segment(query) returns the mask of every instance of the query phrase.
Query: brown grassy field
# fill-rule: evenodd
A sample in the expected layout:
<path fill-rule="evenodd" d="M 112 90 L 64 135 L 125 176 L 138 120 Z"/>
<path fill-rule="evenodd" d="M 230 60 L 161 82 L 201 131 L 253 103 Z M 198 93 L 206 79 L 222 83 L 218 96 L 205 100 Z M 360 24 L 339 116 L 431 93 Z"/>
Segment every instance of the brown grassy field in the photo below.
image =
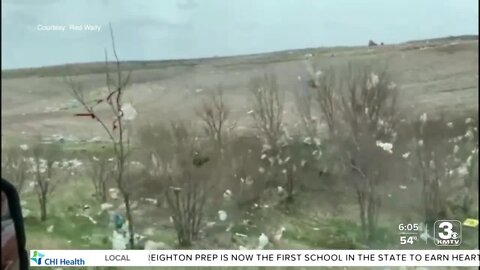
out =
<path fill-rule="evenodd" d="M 233 116 L 241 128 L 248 119 L 249 103 L 248 83 L 251 78 L 268 72 L 277 74 L 281 88 L 290 93 L 298 90 L 300 86 L 297 77 L 306 75 L 304 62 L 311 54 L 322 68 L 346 65 L 349 61 L 368 60 L 387 66 L 396 84 L 400 86 L 400 105 L 413 117 L 425 112 L 454 116 L 478 110 L 478 40 L 463 40 L 448 39 L 428 42 L 418 42 L 376 47 L 329 48 L 299 50 L 257 55 L 195 60 L 148 62 L 127 62 L 122 65 L 123 69 L 133 71 L 131 84 L 128 90 L 128 97 L 140 113 L 137 124 L 154 119 L 169 119 L 173 118 L 194 119 L 196 108 L 208 89 L 213 89 L 219 84 L 223 85 L 224 91 Z M 35 69 L 2 71 L 2 134 L 4 139 L 16 137 L 21 134 L 28 135 L 40 134 L 47 135 L 58 133 L 86 138 L 105 135 L 91 121 L 74 118 L 72 113 L 80 111 L 68 107 L 73 99 L 63 81 L 65 74 L 79 75 L 76 79 L 82 82 L 87 90 L 98 91 L 105 87 L 104 64 L 100 63 L 74 65 L 67 67 L 50 67 Z M 287 118 L 292 123 L 296 118 L 293 98 L 286 98 Z"/>
<path fill-rule="evenodd" d="M 298 80 L 308 76 L 305 63 L 312 60 L 322 69 L 338 68 L 339 72 L 350 62 L 365 61 L 385 66 L 398 86 L 400 113 L 415 124 L 421 114 L 426 113 L 432 123 L 428 131 L 434 142 L 444 141 L 449 130 L 444 123 L 435 122 L 436 117 L 453 122 L 458 136 L 465 134 L 460 129 L 466 126 L 465 117 L 476 118 L 468 122 L 478 128 L 478 39 L 461 39 L 449 38 L 374 47 L 326 48 L 297 50 L 255 55 L 193 60 L 134 62 L 122 62 L 122 70 L 132 70 L 131 83 L 128 87 L 125 100 L 132 103 L 139 113 L 133 128 L 141 128 L 148 122 L 176 120 L 190 120 L 195 123 L 199 121 L 198 112 L 202 101 L 210 91 L 222 85 L 226 101 L 231 111 L 230 120 L 237 122 L 236 132 L 249 131 L 252 127 L 252 118 L 249 114 L 252 104 L 249 82 L 251 78 L 269 73 L 276 74 L 280 88 L 286 91 L 284 117 L 291 130 L 295 130 L 299 121 L 294 95 L 306 83 Z M 75 103 L 64 80 L 66 75 L 74 75 L 76 81 L 81 82 L 93 100 L 105 87 L 104 63 L 90 63 L 75 65 L 2 71 L 2 145 L 15 146 L 37 135 L 48 136 L 59 134 L 87 140 L 96 137 L 106 137 L 105 131 L 94 121 L 73 116 L 82 111 Z M 296 190 L 299 200 L 295 202 L 296 211 L 285 213 L 272 207 L 251 218 L 257 222 L 272 225 L 286 224 L 287 230 L 285 237 L 289 248 L 324 248 L 349 247 L 348 238 L 358 230 L 358 212 L 355 195 L 333 175 L 319 175 L 315 166 L 300 173 Z M 43 224 L 31 215 L 27 220 L 27 229 L 37 248 L 109 248 L 110 244 L 102 240 L 109 232 L 107 217 L 99 215 L 100 225 L 93 225 L 79 217 L 70 217 L 63 212 L 68 204 L 90 204 L 96 212 L 100 206 L 90 196 L 93 191 L 85 173 L 81 172 L 75 177 L 65 177 L 61 188 L 53 195 L 49 206 L 52 217 Z M 421 222 L 421 183 L 408 180 L 407 171 L 395 171 L 395 176 L 379 190 L 383 199 L 380 221 L 383 233 L 396 237 L 398 223 Z M 156 232 L 152 239 L 162 241 L 173 247 L 175 243 L 174 229 L 170 223 L 168 210 L 146 204 L 134 210 L 138 233 L 154 228 Z M 261 178 L 257 170 L 261 166 L 260 154 L 262 146 L 258 140 L 244 141 L 240 140 L 232 142 L 232 156 L 247 157 L 248 174 Z M 211 200 L 206 212 L 206 221 L 214 220 L 225 190 L 234 186 L 235 177 L 227 176 L 212 189 Z M 197 248 L 223 247 L 230 242 L 231 235 L 225 232 L 226 223 L 216 231 L 212 230 L 207 241 L 198 243 Z M 160 196 L 161 190 L 149 179 L 137 179 L 139 184 L 132 197 L 141 203 L 142 198 Z M 25 197 L 29 207 L 37 208 L 35 195 L 30 191 Z M 55 225 L 56 237 L 44 237 L 45 230 L 50 224 Z M 102 238 L 93 244 L 80 237 L 88 233 Z M 257 228 L 250 232 L 250 242 L 256 242 L 261 229 Z M 403 141 L 396 150 L 400 155 L 409 150 Z M 160 148 L 171 143 L 161 139 L 154 141 Z M 369 155 L 367 161 L 376 164 L 385 161 L 372 159 Z M 387 243 L 389 248 L 403 248 L 396 243 Z M 409 129 L 405 140 L 414 140 Z M 470 246 L 478 247 L 478 241 L 471 240 Z M 317 233 L 316 225 L 321 226 L 322 234 Z M 472 229 L 472 235 L 478 236 L 478 229 Z M 257 157 L 250 156 L 252 148 Z M 332 244 L 328 238 L 336 236 Z M 148 154 L 145 162 L 151 162 Z M 241 231 L 242 225 L 234 228 Z M 69 217 L 71 222 L 63 222 Z M 85 144 L 77 147 L 89 147 Z M 426 248 L 421 245 L 414 248 Z M 478 201 L 478 193 L 474 200 Z"/>

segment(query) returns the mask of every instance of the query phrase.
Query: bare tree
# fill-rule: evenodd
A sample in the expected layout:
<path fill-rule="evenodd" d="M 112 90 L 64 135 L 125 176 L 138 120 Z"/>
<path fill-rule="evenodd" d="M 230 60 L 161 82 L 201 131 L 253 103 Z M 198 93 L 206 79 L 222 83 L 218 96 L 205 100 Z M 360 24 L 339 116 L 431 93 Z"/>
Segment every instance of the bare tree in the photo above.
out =
<path fill-rule="evenodd" d="M 416 131 L 414 170 L 415 176 L 421 180 L 422 186 L 423 212 L 426 224 L 431 225 L 438 219 L 447 219 L 462 215 L 468 216 L 471 212 L 471 206 L 474 205 L 472 193 L 474 186 L 474 179 L 477 179 L 475 167 L 479 163 L 474 161 L 478 159 L 478 141 L 474 139 L 479 137 L 474 128 L 467 127 L 465 135 L 456 136 L 449 138 L 448 134 L 445 130 L 446 125 L 443 120 L 438 121 L 443 128 L 439 128 L 437 123 L 427 120 L 428 116 L 425 112 L 420 118 Z"/>
<path fill-rule="evenodd" d="M 40 210 L 40 215 L 41 221 L 47 221 L 47 214 L 48 199 L 54 190 L 57 184 L 56 173 L 59 166 L 58 158 L 61 150 L 59 146 L 55 144 L 46 144 L 38 143 L 33 146 L 31 151 L 32 155 L 31 162 L 33 178 L 34 178 L 34 188 L 39 202 Z"/>
<path fill-rule="evenodd" d="M 179 245 L 183 247 L 191 246 L 198 235 L 203 217 L 204 208 L 207 198 L 208 186 L 212 168 L 204 168 L 209 161 L 201 152 L 203 145 L 186 124 L 173 122 L 169 126 L 161 123 L 148 125 L 141 129 L 140 138 L 147 161 L 146 170 L 151 180 L 149 190 L 162 197 L 158 200 L 165 200 L 172 217 Z"/>
<path fill-rule="evenodd" d="M 275 75 L 264 75 L 263 77 L 251 79 L 250 88 L 253 98 L 253 110 L 252 114 L 257 128 L 266 141 L 267 144 L 272 148 L 272 152 L 274 153 L 278 152 L 279 140 L 283 134 L 283 126 L 284 94 L 280 89 Z"/>
<path fill-rule="evenodd" d="M 118 57 L 115 44 L 113 30 L 110 24 L 111 38 L 116 70 L 113 76 L 110 71 L 107 53 L 105 49 L 106 82 L 107 90 L 106 96 L 93 101 L 87 100 L 84 94 L 83 88 L 81 84 L 68 77 L 66 81 L 73 95 L 87 112 L 75 114 L 82 117 L 88 117 L 94 120 L 101 126 L 108 136 L 112 144 L 115 160 L 115 182 L 123 198 L 126 212 L 126 218 L 128 223 L 129 241 L 129 247 L 134 249 L 134 222 L 130 205 L 131 195 L 127 176 L 128 164 L 127 159 L 130 152 L 130 135 L 127 131 L 128 129 L 127 122 L 131 116 L 127 117 L 123 102 L 124 93 L 130 81 L 131 71 L 125 75 L 121 68 L 121 63 Z M 113 120 L 111 123 L 100 116 L 95 107 L 101 104 L 107 104 L 113 116 Z"/>
<path fill-rule="evenodd" d="M 350 65 L 347 72 L 345 92 L 336 83 L 333 68 L 325 74 L 318 70 L 311 71 L 312 78 L 309 82 L 310 87 L 314 89 L 316 103 L 329 129 L 331 147 L 338 154 L 346 169 L 348 184 L 352 186 L 357 198 L 362 229 L 366 240 L 373 240 L 377 226 L 379 210 L 381 206 L 381 197 L 377 187 L 389 177 L 388 159 L 393 157 L 392 148 L 396 138 L 395 129 L 398 117 L 396 107 L 396 86 L 391 82 L 386 70 L 376 73 L 372 67 L 363 65 L 359 66 Z"/>
<path fill-rule="evenodd" d="M 395 129 L 398 122 L 397 102 L 397 88 L 391 81 L 385 69 L 376 74 L 372 67 L 362 67 L 357 69 L 351 65 L 349 71 L 350 77 L 347 94 L 343 96 L 341 108 L 343 121 L 346 125 L 348 135 L 345 139 L 350 147 L 343 150 L 346 163 L 361 179 L 353 179 L 359 205 L 362 228 L 368 240 L 373 240 L 375 234 L 378 221 L 379 210 L 381 206 L 381 199 L 378 187 L 390 177 L 390 171 L 388 157 L 393 154 L 393 146 L 397 135 Z M 378 163 L 374 162 L 373 158 L 378 158 Z M 375 157 L 368 160 L 367 156 Z"/>
<path fill-rule="evenodd" d="M 296 108 L 300 118 L 303 130 L 304 130 L 309 138 L 313 138 L 318 135 L 319 131 L 319 125 L 318 120 L 316 116 L 317 112 L 315 110 L 316 106 L 313 94 L 309 85 L 308 85 L 303 81 L 301 81 L 301 87 L 298 91 L 294 91 L 294 95 L 296 104 Z"/>
<path fill-rule="evenodd" d="M 190 246 L 194 240 L 198 237 L 203 216 L 204 207 L 207 199 L 208 181 L 209 175 L 202 171 L 202 164 L 195 161 L 195 156 L 198 152 L 195 144 L 195 140 L 183 125 L 173 124 L 172 128 L 175 140 L 174 144 L 175 148 L 175 155 L 168 174 L 169 182 L 170 187 L 166 194 L 168 204 L 172 212 L 172 216 L 178 240 L 180 246 Z M 192 162 L 192 155 L 194 159 Z"/>
<path fill-rule="evenodd" d="M 336 77 L 335 69 L 331 68 L 324 71 L 320 70 L 317 65 L 313 65 L 308 68 L 308 72 L 310 76 L 309 80 L 307 82 L 310 91 L 306 98 L 307 98 L 311 101 L 305 100 L 299 104 L 304 107 L 309 102 L 315 101 L 325 121 L 332 136 L 334 136 L 336 132 L 336 117 L 337 112 L 335 110 L 337 99 L 337 95 L 341 93 L 334 94 L 338 87 Z M 311 119 L 310 113 L 304 110 L 311 107 L 311 105 L 305 107 L 300 112 L 303 116 Z"/>
<path fill-rule="evenodd" d="M 87 157 L 89 165 L 88 173 L 90 180 L 91 180 L 95 190 L 95 196 L 99 201 L 103 203 L 107 201 L 107 185 L 109 178 L 110 180 L 114 171 L 110 160 L 110 156 L 105 153 L 100 153 L 95 155 L 90 155 Z"/>
<path fill-rule="evenodd" d="M 395 129 L 398 122 L 397 102 L 397 88 L 391 81 L 385 68 L 376 74 L 372 67 L 358 67 L 350 66 L 349 73 L 351 77 L 347 86 L 348 93 L 343 96 L 341 105 L 342 117 L 349 135 L 345 138 L 351 147 L 343 150 L 346 163 L 361 179 L 353 179 L 360 209 L 360 217 L 363 230 L 368 240 L 373 240 L 376 230 L 381 203 L 381 199 L 378 187 L 390 177 L 390 171 L 388 157 L 393 154 L 393 146 L 397 135 Z M 372 158 L 368 161 L 367 156 L 378 158 L 379 162 L 374 162 Z"/>
<path fill-rule="evenodd" d="M 223 145 L 223 138 L 226 126 L 226 122 L 229 115 L 229 111 L 225 103 L 224 98 L 223 90 L 221 86 L 219 86 L 216 91 L 210 94 L 208 99 L 203 101 L 202 107 L 199 113 L 199 115 L 204 125 L 204 128 L 207 135 L 217 145 L 219 150 L 221 150 Z"/>
<path fill-rule="evenodd" d="M 272 74 L 267 74 L 262 77 L 253 79 L 250 83 L 250 88 L 253 98 L 253 110 L 252 115 L 256 126 L 261 138 L 265 141 L 262 154 L 269 163 L 270 169 L 270 179 L 266 180 L 276 185 L 275 180 L 284 178 L 287 193 L 286 202 L 291 204 L 293 201 L 295 172 L 295 166 L 289 151 L 289 138 L 283 117 L 284 113 L 285 93 L 279 87 L 276 76 Z M 303 122 L 307 127 L 312 127 L 311 132 L 314 132 L 313 126 L 307 122 L 312 121 L 310 113 L 310 108 L 306 108 L 306 117 Z M 305 98 L 302 96 L 297 96 L 297 98 Z M 279 178 L 278 173 L 282 174 Z"/>
<path fill-rule="evenodd" d="M 26 155 L 27 151 L 19 148 L 9 148 L 2 150 L 2 175 L 7 179 L 12 182 L 15 186 L 19 193 L 21 193 L 23 189 L 26 180 L 28 176 L 28 166 L 29 166 Z"/>
<path fill-rule="evenodd" d="M 169 184 L 168 170 L 171 168 L 171 164 L 175 154 L 175 149 L 174 144 L 175 140 L 173 134 L 171 125 L 159 122 L 160 123 L 149 123 L 141 128 L 138 133 L 142 151 L 144 158 L 143 165 L 144 163 L 148 182 L 145 186 L 149 190 L 146 190 L 149 195 L 157 198 L 160 205 L 166 205 L 166 199 L 165 195 Z"/>

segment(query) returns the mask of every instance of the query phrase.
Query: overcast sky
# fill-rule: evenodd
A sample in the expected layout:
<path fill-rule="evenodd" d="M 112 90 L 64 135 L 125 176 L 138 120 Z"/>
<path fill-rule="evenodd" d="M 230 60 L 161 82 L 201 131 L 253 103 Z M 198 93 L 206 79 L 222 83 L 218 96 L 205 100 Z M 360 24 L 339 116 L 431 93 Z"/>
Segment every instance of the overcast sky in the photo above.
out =
<path fill-rule="evenodd" d="M 478 0 L 257 0 L 66 0 L 2 0 L 2 69 L 33 67 L 82 62 L 103 61 L 105 47 L 110 48 L 108 22 L 113 24 L 118 52 L 122 60 L 151 60 L 206 57 L 245 54 L 310 47 L 346 45 L 365 45 L 370 38 L 379 42 L 394 43 L 417 39 L 467 34 L 478 34 Z M 71 24 L 96 24 L 102 26 L 101 31 L 39 31 L 37 25 L 62 25 L 67 27 Z"/>

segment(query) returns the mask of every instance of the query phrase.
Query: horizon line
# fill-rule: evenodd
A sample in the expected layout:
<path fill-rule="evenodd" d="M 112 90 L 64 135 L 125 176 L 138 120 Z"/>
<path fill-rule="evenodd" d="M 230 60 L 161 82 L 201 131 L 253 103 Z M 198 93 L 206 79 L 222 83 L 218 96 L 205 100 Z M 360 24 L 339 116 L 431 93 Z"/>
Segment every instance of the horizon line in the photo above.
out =
<path fill-rule="evenodd" d="M 368 47 L 368 45 L 335 45 L 337 46 L 317 47 L 310 47 L 287 49 L 272 51 L 265 51 L 261 52 L 231 55 L 226 55 L 210 56 L 191 58 L 168 58 L 153 60 L 120 60 L 120 63 L 126 63 L 171 62 L 205 61 L 206 60 L 225 59 L 239 57 L 244 57 L 264 55 L 286 52 L 319 49 L 344 48 L 357 48 Z M 32 70 L 64 67 L 69 66 L 74 66 L 98 64 L 105 64 L 105 61 L 93 61 L 89 62 L 81 62 L 58 64 L 40 66 L 36 66 L 2 69 L 1 72 L 14 72 Z M 405 41 L 403 42 L 388 44 L 382 46 L 400 45 L 418 42 L 434 41 L 438 41 L 452 39 L 474 40 L 478 40 L 478 33 L 476 34 L 469 34 L 455 35 L 436 37 Z M 115 61 L 108 61 L 108 63 L 115 63 Z"/>

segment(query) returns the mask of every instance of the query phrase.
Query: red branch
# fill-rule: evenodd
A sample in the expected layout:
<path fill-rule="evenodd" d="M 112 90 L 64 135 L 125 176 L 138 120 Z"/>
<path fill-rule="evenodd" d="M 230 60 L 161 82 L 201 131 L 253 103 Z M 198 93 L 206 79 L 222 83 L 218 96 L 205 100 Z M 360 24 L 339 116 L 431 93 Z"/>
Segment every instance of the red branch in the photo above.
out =
<path fill-rule="evenodd" d="M 83 117 L 87 116 L 92 118 L 93 119 L 97 118 L 96 117 L 93 113 L 76 113 L 75 116 Z"/>

